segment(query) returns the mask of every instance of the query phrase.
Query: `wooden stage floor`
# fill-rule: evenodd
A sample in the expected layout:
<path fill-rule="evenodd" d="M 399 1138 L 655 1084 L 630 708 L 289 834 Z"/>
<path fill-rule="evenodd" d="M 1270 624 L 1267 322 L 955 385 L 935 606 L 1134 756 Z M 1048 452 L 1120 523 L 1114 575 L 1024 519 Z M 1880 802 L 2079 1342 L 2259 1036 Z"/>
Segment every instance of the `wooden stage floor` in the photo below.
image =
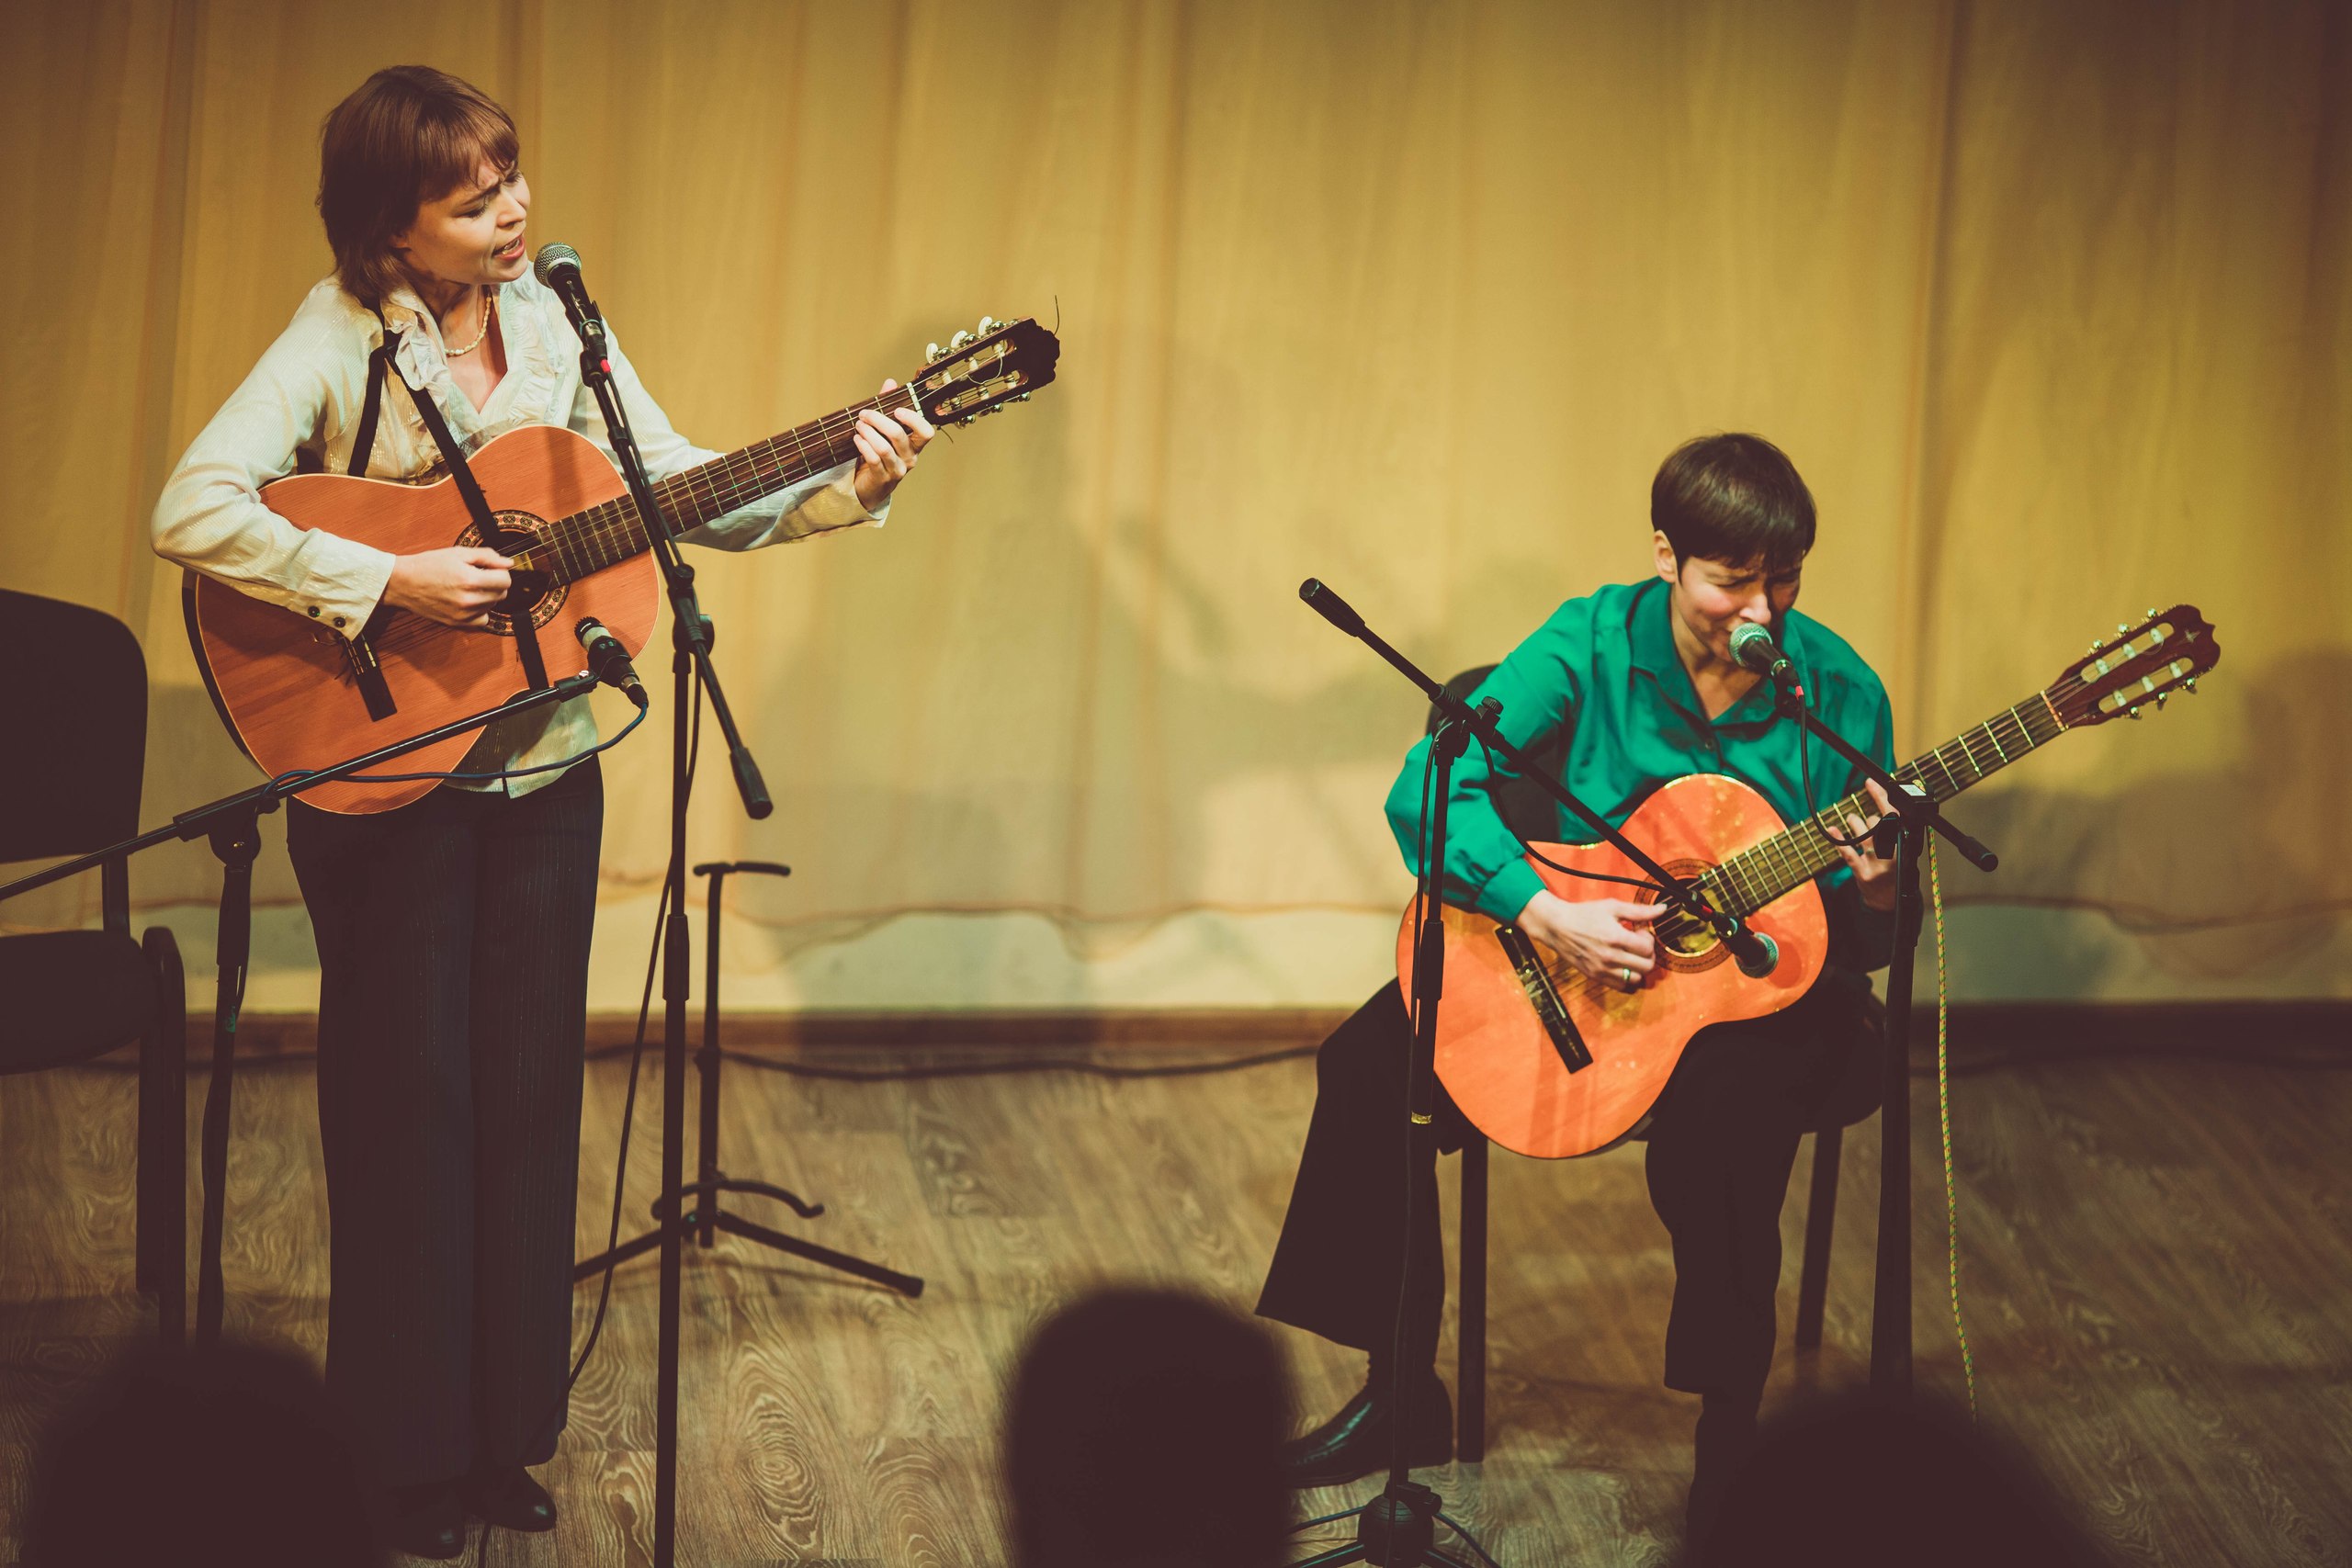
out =
<path fill-rule="evenodd" d="M 983 1565 L 1005 1562 L 994 1473 L 1000 1396 L 1023 1335 L 1057 1303 L 1098 1280 L 1175 1281 L 1250 1304 L 1278 1227 L 1314 1089 L 1311 1063 L 1293 1059 L 1215 1076 L 1121 1081 L 1062 1073 L 851 1086 L 729 1066 L 725 1162 L 824 1201 L 827 1217 L 786 1228 L 928 1277 L 919 1302 L 725 1243 L 686 1274 L 682 1562 Z M 2035 1453 L 2123 1562 L 2352 1563 L 2352 1078 L 2340 1072 L 2111 1059 L 2002 1070 L 1955 1080 L 1962 1291 L 1984 1414 Z M 1498 1156 L 1495 1168 L 1490 1456 L 1428 1476 L 1506 1565 L 1666 1562 L 1679 1543 L 1694 1401 L 1657 1383 L 1670 1261 L 1633 1148 L 1555 1167 Z M 130 1285 L 132 1076 L 101 1066 L 0 1080 L 0 1562 L 15 1562 L 26 1453 L 43 1418 L 149 1319 Z M 239 1082 L 228 1272 L 232 1330 L 323 1348 L 326 1215 L 305 1062 L 257 1066 Z M 580 1387 L 551 1483 L 564 1513 L 553 1538 L 500 1538 L 503 1565 L 643 1562 L 650 1552 L 655 1269 L 650 1258 L 622 1268 L 605 1335 Z M 1802 1155 L 1784 1216 L 1790 1249 L 1772 1401 L 1860 1382 L 1868 1325 L 1876 1122 L 1849 1137 L 1824 1349 L 1802 1360 L 1787 1355 L 1806 1164 Z M 1932 1083 L 1920 1082 L 1917 1333 L 1922 1385 L 1956 1395 L 1962 1376 L 1946 1298 Z M 601 1060 L 590 1069 L 580 1246 L 603 1245 L 625 1064 Z M 1323 1415 L 1361 1381 L 1361 1359 L 1284 1329 L 1306 1416 Z M 659 1075 L 649 1069 L 624 1233 L 641 1226 L 655 1169 Z M 1317 1514 L 1370 1491 L 1370 1484 L 1302 1498 Z M 860 1052 L 857 1065 L 975 1057 Z"/>

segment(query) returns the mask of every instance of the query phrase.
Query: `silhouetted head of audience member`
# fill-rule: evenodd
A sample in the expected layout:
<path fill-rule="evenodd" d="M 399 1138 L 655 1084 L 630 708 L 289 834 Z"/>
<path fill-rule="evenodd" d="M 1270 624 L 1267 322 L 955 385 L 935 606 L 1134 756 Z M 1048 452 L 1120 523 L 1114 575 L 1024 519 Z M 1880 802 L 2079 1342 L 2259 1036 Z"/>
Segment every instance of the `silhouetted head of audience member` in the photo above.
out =
<path fill-rule="evenodd" d="M 127 1356 L 74 1401 L 50 1427 L 35 1466 L 21 1562 L 24 1568 L 119 1568 L 125 1564 L 228 1562 L 323 1568 L 381 1564 L 354 1459 L 329 1406 L 322 1381 L 308 1360 L 288 1351 L 251 1345 L 221 1345 L 181 1353 L 150 1348 Z"/>
<path fill-rule="evenodd" d="M 1685 1553 L 1690 1568 L 1743 1568 L 1801 1562 L 1817 1568 L 1902 1563 L 1908 1568 L 2103 1568 L 2107 1562 L 2034 1466 L 2005 1442 L 1972 1426 L 1965 1416 L 1927 1400 L 1900 1405 L 1851 1394 L 1797 1408 L 1765 1424 L 1751 1457 L 1725 1487 L 1712 1522 Z"/>
<path fill-rule="evenodd" d="M 1013 1382 L 1005 1444 L 1016 1568 L 1258 1568 L 1284 1561 L 1291 1499 L 1279 1462 L 1291 1405 L 1283 1365 L 1272 1338 L 1250 1321 L 1196 1296 L 1155 1290 L 1122 1289 L 1101 1293 L 1065 1309 L 1046 1324 L 1028 1347 Z"/>

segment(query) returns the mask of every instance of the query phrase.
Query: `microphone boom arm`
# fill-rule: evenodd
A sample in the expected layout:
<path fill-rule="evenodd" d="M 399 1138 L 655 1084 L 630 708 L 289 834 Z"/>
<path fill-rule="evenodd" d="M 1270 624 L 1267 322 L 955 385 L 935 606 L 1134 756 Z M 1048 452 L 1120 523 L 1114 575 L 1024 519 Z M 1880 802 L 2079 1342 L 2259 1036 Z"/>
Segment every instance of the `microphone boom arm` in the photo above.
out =
<path fill-rule="evenodd" d="M 1446 723 L 1462 725 L 1573 813 L 1654 881 L 1668 902 L 1710 927 L 1750 976 L 1769 974 L 1777 962 L 1777 951 L 1767 937 L 1750 930 L 1738 915 L 1712 906 L 1690 883 L 1675 875 L 1577 798 L 1559 779 L 1535 764 L 1502 737 L 1487 704 L 1474 708 L 1425 674 L 1365 625 L 1361 615 L 1318 580 L 1309 578 L 1299 587 L 1300 598 L 1340 630 L 1363 641 L 1416 685 L 1444 716 Z"/>

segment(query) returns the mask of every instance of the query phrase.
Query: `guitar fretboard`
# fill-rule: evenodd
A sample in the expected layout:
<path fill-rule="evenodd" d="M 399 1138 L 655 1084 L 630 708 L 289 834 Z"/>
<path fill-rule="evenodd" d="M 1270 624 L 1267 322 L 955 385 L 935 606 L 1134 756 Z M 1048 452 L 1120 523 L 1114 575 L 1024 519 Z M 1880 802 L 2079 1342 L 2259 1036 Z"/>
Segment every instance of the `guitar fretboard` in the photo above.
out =
<path fill-rule="evenodd" d="M 914 406 L 910 389 L 901 387 L 655 482 L 656 498 L 675 531 L 682 533 L 854 458 L 857 454 L 851 435 L 860 412 L 870 408 L 886 413 Z M 643 553 L 651 546 L 634 500 L 626 494 L 551 523 L 529 551 L 529 565 L 560 584 L 572 582 Z"/>
<path fill-rule="evenodd" d="M 1840 863 L 1839 851 L 1826 834 L 1849 837 L 1846 818 L 1869 820 L 1877 808 L 1865 791 L 1848 795 L 1781 832 L 1725 858 L 1699 881 L 1740 915 L 1754 912 Z M 2063 733 L 2065 728 L 2048 690 L 2038 693 L 1893 772 L 1899 783 L 1919 785 L 1938 804 L 1948 800 Z"/>

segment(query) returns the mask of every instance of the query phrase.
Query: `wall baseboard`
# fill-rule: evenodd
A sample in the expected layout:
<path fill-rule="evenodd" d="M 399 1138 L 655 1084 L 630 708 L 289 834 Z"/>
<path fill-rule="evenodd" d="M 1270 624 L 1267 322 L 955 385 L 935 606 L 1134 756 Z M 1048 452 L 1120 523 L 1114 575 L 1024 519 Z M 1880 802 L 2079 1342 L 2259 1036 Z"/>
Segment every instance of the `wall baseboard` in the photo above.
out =
<path fill-rule="evenodd" d="M 1316 1044 L 1350 1014 L 1343 1008 L 1064 1010 L 744 1012 L 723 1018 L 724 1043 L 732 1051 L 1016 1048 L 1215 1051 L 1261 1050 Z M 1961 1055 L 2179 1051 L 2342 1054 L 2352 1040 L 2352 998 L 2142 1003 L 2028 1001 L 1960 1003 L 1951 1009 L 1953 1052 Z M 315 1045 L 315 1014 L 248 1012 L 240 1021 L 240 1057 L 308 1056 Z M 634 1013 L 597 1013 L 588 1019 L 587 1044 L 593 1052 L 626 1048 L 635 1037 Z M 193 1011 L 187 1021 L 190 1057 L 209 1058 L 212 1021 Z M 1936 1035 L 1932 1007 L 1915 1011 L 1914 1048 L 1930 1050 Z M 649 1047 L 658 1051 L 662 1021 L 658 1011 L 649 1022 Z M 689 1047 L 700 1044 L 699 1010 L 689 1020 Z"/>

